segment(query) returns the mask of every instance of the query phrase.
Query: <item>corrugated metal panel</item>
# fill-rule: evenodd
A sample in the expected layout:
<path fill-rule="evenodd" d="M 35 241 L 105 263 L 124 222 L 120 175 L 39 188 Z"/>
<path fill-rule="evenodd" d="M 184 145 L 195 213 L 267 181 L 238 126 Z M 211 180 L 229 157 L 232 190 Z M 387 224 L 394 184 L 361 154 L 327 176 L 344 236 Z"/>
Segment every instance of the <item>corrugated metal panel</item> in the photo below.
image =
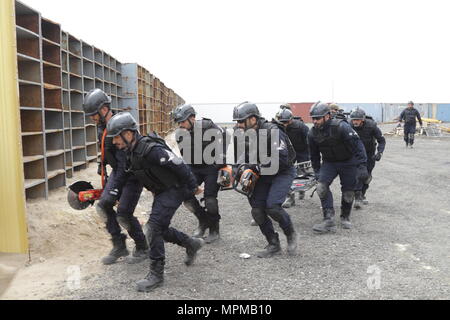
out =
<path fill-rule="evenodd" d="M 137 94 L 138 90 L 138 65 L 135 63 L 126 63 L 122 65 L 122 75 L 123 97 L 122 102 L 119 109 L 126 110 L 131 113 L 135 120 L 139 122 L 138 105 L 138 98 Z"/>
<path fill-rule="evenodd" d="M 447 122 L 450 122 L 450 104 L 438 104 L 437 106 L 436 119 Z"/>
<path fill-rule="evenodd" d="M 398 120 L 398 118 L 403 110 L 408 107 L 407 106 L 405 102 L 405 104 L 393 103 L 384 103 L 383 106 L 383 122 L 393 122 Z M 432 104 L 422 104 L 418 103 L 413 106 L 420 112 L 421 116 L 421 117 L 428 118 L 429 118 L 432 113 Z"/>
<path fill-rule="evenodd" d="M 315 103 L 312 102 L 310 103 L 289 103 L 291 106 L 292 111 L 295 117 L 296 116 L 300 116 L 303 120 L 305 122 L 312 123 L 312 120 L 309 114 L 311 106 Z"/>
<path fill-rule="evenodd" d="M 380 103 L 338 103 L 338 104 L 345 112 L 349 112 L 355 108 L 358 107 L 362 108 L 366 113 L 368 115 L 372 116 L 376 122 L 382 122 L 383 118 L 383 111 L 382 104 Z"/>
<path fill-rule="evenodd" d="M 17 83 L 17 68 L 15 26 L 14 1 L 9 0 L 0 2 L 0 47 L 0 105 L 2 109 L 2 114 L 0 118 L 0 200 L 1 205 L 0 214 L 0 252 L 17 253 L 26 253 L 28 246 L 25 212 L 24 175 L 23 171 L 19 114 L 19 95 Z"/>

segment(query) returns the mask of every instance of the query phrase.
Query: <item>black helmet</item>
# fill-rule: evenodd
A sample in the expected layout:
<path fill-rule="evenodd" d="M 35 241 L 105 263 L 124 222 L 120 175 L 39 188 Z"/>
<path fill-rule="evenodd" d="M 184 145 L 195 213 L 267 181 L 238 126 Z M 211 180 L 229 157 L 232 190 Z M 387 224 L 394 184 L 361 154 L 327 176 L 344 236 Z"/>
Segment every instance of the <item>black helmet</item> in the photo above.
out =
<path fill-rule="evenodd" d="M 319 101 L 312 106 L 310 110 L 310 116 L 313 118 L 323 117 L 328 114 L 330 114 L 330 108 L 326 103 L 322 103 Z"/>
<path fill-rule="evenodd" d="M 137 131 L 138 131 L 138 126 L 135 120 L 132 115 L 128 112 L 123 112 L 115 115 L 108 121 L 106 129 L 107 129 L 107 137 L 113 137 L 117 136 L 126 130 Z"/>
<path fill-rule="evenodd" d="M 409 104 L 414 105 L 413 101 L 409 101 L 408 104 L 409 106 Z"/>
<path fill-rule="evenodd" d="M 90 116 L 94 115 L 98 113 L 101 107 L 105 105 L 110 105 L 111 103 L 111 99 L 105 92 L 100 89 L 96 88 L 97 89 L 93 89 L 87 93 L 84 99 L 83 105 L 83 109 L 85 113 L 85 115 Z"/>
<path fill-rule="evenodd" d="M 280 107 L 280 109 L 287 109 L 291 110 L 291 108 L 290 104 L 286 103 L 287 104 L 282 104 Z"/>
<path fill-rule="evenodd" d="M 277 113 L 276 118 L 279 122 L 288 122 L 293 119 L 293 115 L 291 111 L 292 110 L 286 109 L 282 109 Z"/>
<path fill-rule="evenodd" d="M 255 117 L 260 119 L 261 115 L 258 108 L 255 104 L 247 102 L 244 102 L 235 107 L 233 113 L 233 121 L 239 121 L 247 119 L 252 116 L 256 116 Z"/>
<path fill-rule="evenodd" d="M 356 107 L 350 114 L 350 119 L 353 120 L 365 120 L 366 116 L 366 114 L 364 110 L 358 107 Z"/>
<path fill-rule="evenodd" d="M 190 116 L 195 116 L 196 112 L 192 105 L 186 104 L 185 105 L 181 105 L 179 106 L 173 111 L 172 116 L 174 122 L 177 123 L 187 120 Z"/>

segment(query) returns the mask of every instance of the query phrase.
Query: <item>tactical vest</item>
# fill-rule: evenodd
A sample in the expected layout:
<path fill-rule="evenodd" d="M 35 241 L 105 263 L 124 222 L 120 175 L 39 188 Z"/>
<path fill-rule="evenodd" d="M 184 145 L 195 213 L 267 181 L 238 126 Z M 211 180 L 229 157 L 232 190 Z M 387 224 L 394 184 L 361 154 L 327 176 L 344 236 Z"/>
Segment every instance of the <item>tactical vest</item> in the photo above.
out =
<path fill-rule="evenodd" d="M 375 152 L 376 148 L 376 140 L 373 134 L 375 127 L 376 129 L 376 124 L 373 120 L 366 118 L 362 127 L 353 127 L 352 125 L 353 128 L 358 134 L 364 145 L 367 154 L 372 154 Z"/>
<path fill-rule="evenodd" d="M 149 163 L 145 158 L 156 145 L 161 146 L 165 149 L 171 152 L 171 150 L 162 138 L 154 133 L 152 133 L 147 136 L 141 137 L 138 141 L 128 160 L 129 166 L 128 170 L 133 173 L 144 186 L 147 189 L 158 194 L 172 187 L 179 187 L 181 184 L 178 177 L 173 172 L 167 168 Z"/>
<path fill-rule="evenodd" d="M 405 123 L 410 124 L 415 124 L 416 122 L 416 118 L 418 111 L 414 108 L 411 109 L 407 108 L 406 107 L 404 115 Z"/>
<path fill-rule="evenodd" d="M 286 128 L 280 123 L 278 123 L 274 120 L 273 122 L 269 122 L 266 120 L 264 120 L 259 122 L 258 128 L 260 129 L 264 129 L 268 130 L 269 138 L 270 136 L 270 131 L 273 129 L 277 129 L 281 131 L 280 134 L 280 139 L 281 137 L 281 132 L 283 132 L 286 136 L 285 143 L 286 141 L 288 152 L 288 165 L 290 166 L 294 164 L 296 159 L 296 152 L 293 145 L 286 132 Z M 267 149 L 269 153 L 271 152 L 271 145 L 268 145 L 268 149 Z M 259 146 L 259 142 L 258 140 L 258 144 Z M 270 141 L 269 139 L 268 144 Z M 271 156 L 270 154 L 268 155 Z"/>
<path fill-rule="evenodd" d="M 305 152 L 308 148 L 307 142 L 307 138 L 304 134 L 303 129 L 304 124 L 301 122 L 297 120 L 297 121 L 294 120 L 292 124 L 288 125 L 286 130 L 289 138 L 296 152 L 301 153 L 301 152 Z"/>
<path fill-rule="evenodd" d="M 194 133 L 195 128 L 189 132 L 191 137 L 191 150 L 190 159 L 186 159 L 184 154 L 184 150 L 180 148 L 180 152 L 184 159 L 192 165 L 197 166 L 203 166 L 207 164 L 203 160 L 203 153 L 206 147 L 212 143 L 213 143 L 215 138 L 213 137 L 208 141 L 203 141 L 203 136 L 206 130 L 214 128 L 214 124 L 211 119 L 203 118 L 202 120 L 198 120 L 195 122 L 195 126 L 201 126 L 202 130 L 201 131 L 201 140 L 199 140 L 202 144 L 201 148 L 202 156 L 202 164 L 195 164 L 195 142 L 196 142 Z M 213 150 L 211 154 L 215 158 L 215 150 Z M 183 141 L 179 140 L 177 142 L 179 145 Z M 221 139 L 227 139 L 224 135 Z M 224 129 L 224 134 L 226 134 Z"/>
<path fill-rule="evenodd" d="M 312 129 L 312 136 L 314 140 L 318 146 L 321 153 L 324 161 L 332 162 L 336 162 L 350 160 L 353 156 L 352 152 L 348 150 L 343 140 L 340 136 L 339 128 L 341 122 L 346 120 L 338 119 L 331 119 L 329 127 L 326 131 L 317 129 L 314 126 Z"/>

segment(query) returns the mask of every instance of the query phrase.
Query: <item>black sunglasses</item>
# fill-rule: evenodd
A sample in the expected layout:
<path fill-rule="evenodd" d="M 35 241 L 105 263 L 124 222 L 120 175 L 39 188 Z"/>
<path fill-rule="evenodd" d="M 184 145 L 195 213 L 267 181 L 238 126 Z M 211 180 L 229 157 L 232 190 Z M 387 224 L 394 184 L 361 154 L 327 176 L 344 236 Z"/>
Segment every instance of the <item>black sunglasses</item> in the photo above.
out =
<path fill-rule="evenodd" d="M 318 117 L 312 117 L 313 120 L 319 120 L 323 118 L 322 116 Z"/>
<path fill-rule="evenodd" d="M 237 120 L 237 123 L 240 124 L 245 123 L 246 120 L 245 119 L 243 120 Z"/>

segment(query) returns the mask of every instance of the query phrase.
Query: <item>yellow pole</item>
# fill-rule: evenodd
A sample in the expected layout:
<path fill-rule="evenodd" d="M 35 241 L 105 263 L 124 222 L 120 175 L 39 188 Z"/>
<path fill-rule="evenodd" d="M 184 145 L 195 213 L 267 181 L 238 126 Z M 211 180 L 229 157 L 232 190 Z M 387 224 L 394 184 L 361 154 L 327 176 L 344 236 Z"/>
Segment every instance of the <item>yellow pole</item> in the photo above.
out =
<path fill-rule="evenodd" d="M 13 253 L 27 253 L 28 246 L 25 207 L 24 180 L 21 144 L 21 134 L 17 69 L 15 21 L 15 0 L 0 0 L 0 252 Z"/>

